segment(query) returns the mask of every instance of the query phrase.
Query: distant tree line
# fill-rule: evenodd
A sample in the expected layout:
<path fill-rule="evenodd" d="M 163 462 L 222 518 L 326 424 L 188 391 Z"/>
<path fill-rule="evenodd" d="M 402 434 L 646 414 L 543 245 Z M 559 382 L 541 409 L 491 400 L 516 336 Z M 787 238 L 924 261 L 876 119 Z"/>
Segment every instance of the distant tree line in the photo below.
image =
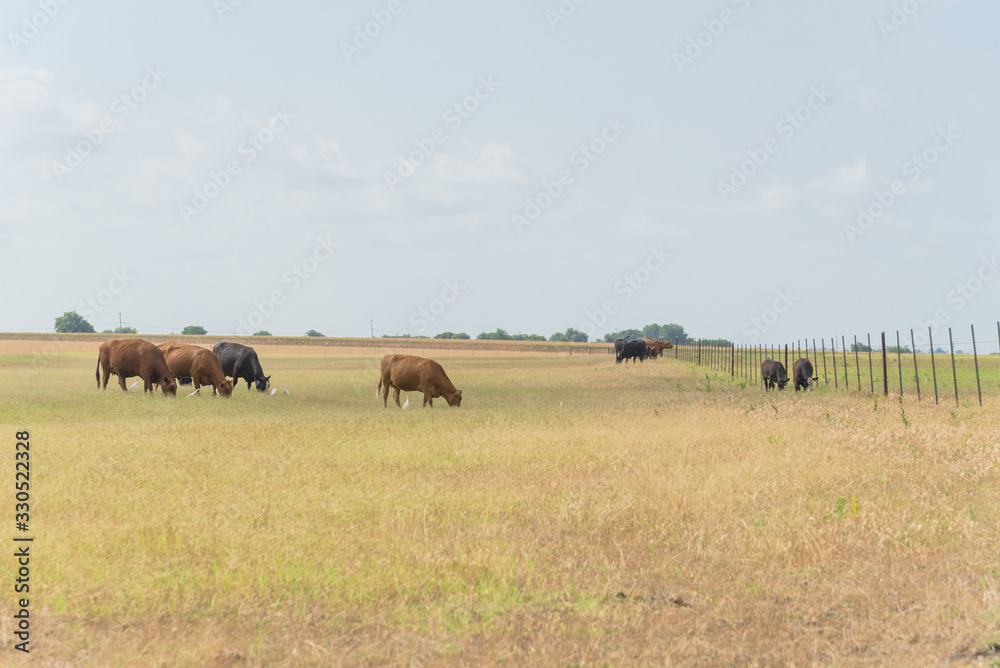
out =
<path fill-rule="evenodd" d="M 547 338 L 545 336 L 537 334 L 510 334 L 501 328 L 497 328 L 494 332 L 483 332 L 476 336 L 477 340 L 501 340 L 524 341 L 580 342 L 588 342 L 588 335 L 573 328 L 569 328 L 564 332 L 558 332 Z"/>

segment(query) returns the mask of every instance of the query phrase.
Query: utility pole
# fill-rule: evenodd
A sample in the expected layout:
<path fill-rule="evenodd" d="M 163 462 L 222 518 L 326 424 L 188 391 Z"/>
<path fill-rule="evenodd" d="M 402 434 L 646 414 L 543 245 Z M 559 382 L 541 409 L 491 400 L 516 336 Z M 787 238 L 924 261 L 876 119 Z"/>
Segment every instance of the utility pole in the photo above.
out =
<path fill-rule="evenodd" d="M 120 320 L 119 330 L 123 329 L 122 328 L 122 321 L 121 312 L 119 312 L 119 322 Z"/>
<path fill-rule="evenodd" d="M 370 320 L 371 334 L 371 338 L 374 338 L 373 325 L 373 320 L 374 319 Z"/>

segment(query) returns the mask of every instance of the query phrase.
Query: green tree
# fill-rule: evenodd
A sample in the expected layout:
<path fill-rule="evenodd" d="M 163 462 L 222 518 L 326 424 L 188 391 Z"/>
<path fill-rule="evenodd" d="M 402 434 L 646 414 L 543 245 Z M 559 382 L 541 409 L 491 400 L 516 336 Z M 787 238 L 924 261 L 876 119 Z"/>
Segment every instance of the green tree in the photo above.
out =
<path fill-rule="evenodd" d="M 892 353 L 910 353 L 911 351 L 909 346 L 892 346 L 887 348 L 887 352 Z"/>
<path fill-rule="evenodd" d="M 62 316 L 55 318 L 55 331 L 58 333 L 97 333 L 92 325 L 75 311 L 65 312 Z"/>
<path fill-rule="evenodd" d="M 112 333 L 117 334 L 139 334 L 135 328 L 128 326 L 123 326 L 121 327 L 116 327 Z"/>
<path fill-rule="evenodd" d="M 478 340 L 512 340 L 512 338 L 504 329 L 499 328 L 494 332 L 483 332 L 476 336 Z"/>
<path fill-rule="evenodd" d="M 547 341 L 546 337 L 536 334 L 514 334 L 511 338 L 518 341 Z"/>
<path fill-rule="evenodd" d="M 873 348 L 863 343 L 852 343 L 850 351 L 853 352 L 871 352 Z"/>
<path fill-rule="evenodd" d="M 200 326 L 187 326 L 182 330 L 181 335 L 206 335 L 207 331 L 204 327 Z"/>
<path fill-rule="evenodd" d="M 643 333 L 639 330 L 635 329 L 627 329 L 607 334 L 604 337 L 605 342 L 611 343 L 620 338 L 641 337 Z"/>
<path fill-rule="evenodd" d="M 455 333 L 448 331 L 439 334 L 432 338 L 439 339 L 470 339 L 469 335 L 463 332 Z"/>
<path fill-rule="evenodd" d="M 311 329 L 306 332 L 305 336 L 310 337 L 325 337 L 325 335 L 318 331 L 313 329 Z"/>
<path fill-rule="evenodd" d="M 585 333 L 570 327 L 563 333 L 557 333 L 552 335 L 548 340 L 555 342 L 588 342 L 588 335 Z"/>
<path fill-rule="evenodd" d="M 260 330 L 258 331 L 253 333 L 253 336 L 272 336 L 272 335 L 269 331 L 265 330 Z"/>

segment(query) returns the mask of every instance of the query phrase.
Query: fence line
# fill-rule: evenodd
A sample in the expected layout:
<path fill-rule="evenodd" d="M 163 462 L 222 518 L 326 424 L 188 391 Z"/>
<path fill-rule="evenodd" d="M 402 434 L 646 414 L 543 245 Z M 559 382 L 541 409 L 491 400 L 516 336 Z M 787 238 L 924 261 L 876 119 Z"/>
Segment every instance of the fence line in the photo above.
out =
<path fill-rule="evenodd" d="M 965 334 L 951 328 L 947 330 L 947 349 L 935 345 L 933 328 L 927 329 L 925 352 L 918 352 L 916 343 L 917 333 L 909 329 L 909 345 L 903 345 L 907 331 L 896 330 L 876 333 L 876 342 L 873 346 L 871 333 L 852 335 L 853 345 L 848 346 L 847 335 L 816 338 L 801 339 L 780 344 L 748 344 L 710 345 L 704 339 L 684 343 L 674 340 L 674 359 L 757 384 L 761 382 L 759 368 L 767 357 L 784 363 L 792 385 L 793 361 L 800 358 L 811 359 L 818 387 L 858 394 L 906 396 L 915 396 L 917 401 L 931 400 L 926 386 L 933 385 L 935 403 L 941 403 L 942 395 L 954 400 L 956 406 L 977 404 L 982 405 L 984 398 L 1000 398 L 1000 321 L 997 321 L 995 340 L 985 341 L 971 325 Z M 942 352 L 950 369 L 943 374 L 937 374 Z M 867 353 L 867 360 L 862 360 L 861 353 Z M 895 346 L 890 344 L 895 333 Z"/>

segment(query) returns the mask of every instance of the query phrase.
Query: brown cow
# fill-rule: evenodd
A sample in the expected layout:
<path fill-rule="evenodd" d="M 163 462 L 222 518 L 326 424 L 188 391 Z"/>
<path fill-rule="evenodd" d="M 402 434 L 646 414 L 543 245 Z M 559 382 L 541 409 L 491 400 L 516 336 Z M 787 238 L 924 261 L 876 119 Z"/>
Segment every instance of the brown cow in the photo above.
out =
<path fill-rule="evenodd" d="M 674 348 L 671 343 L 664 341 L 655 341 L 643 338 L 642 340 L 647 344 L 648 356 L 655 358 L 662 356 L 664 350 L 667 349 Z"/>
<path fill-rule="evenodd" d="M 401 391 L 418 391 L 424 393 L 424 406 L 433 405 L 433 399 L 443 396 L 451 407 L 460 407 L 463 393 L 456 389 L 438 362 L 413 355 L 391 354 L 383 357 L 381 365 L 381 376 L 377 391 L 382 393 L 383 402 L 386 407 L 390 386 L 394 391 L 395 405 L 400 406 L 399 396 Z"/>
<path fill-rule="evenodd" d="M 144 391 L 154 392 L 154 386 L 158 385 L 164 394 L 176 395 L 177 386 L 174 375 L 170 371 L 162 353 L 155 345 L 140 339 L 118 339 L 104 342 L 100 345 L 96 376 L 99 389 L 106 389 L 111 374 L 117 375 L 122 390 L 126 391 L 126 379 L 135 376 L 141 377 L 144 383 Z M 100 375 L 103 367 L 103 379 Z"/>
<path fill-rule="evenodd" d="M 195 345 L 170 342 L 160 345 L 159 349 L 163 354 L 170 371 L 177 377 L 191 377 L 196 391 L 203 385 L 208 385 L 224 397 L 231 397 L 233 388 L 233 382 L 227 379 L 221 367 L 218 357 L 210 350 Z"/>

